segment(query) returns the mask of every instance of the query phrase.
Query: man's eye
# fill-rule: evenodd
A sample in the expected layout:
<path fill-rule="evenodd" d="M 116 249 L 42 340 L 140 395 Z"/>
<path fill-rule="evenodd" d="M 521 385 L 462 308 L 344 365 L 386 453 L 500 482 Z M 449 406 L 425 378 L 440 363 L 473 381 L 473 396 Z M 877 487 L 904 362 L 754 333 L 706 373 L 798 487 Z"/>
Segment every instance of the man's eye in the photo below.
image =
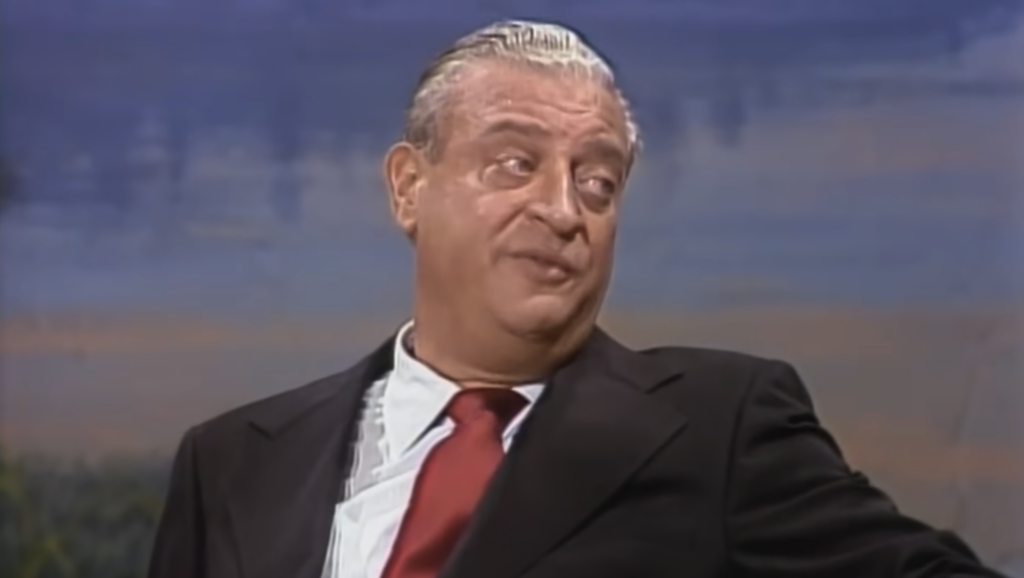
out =
<path fill-rule="evenodd" d="M 617 190 L 617 183 L 610 179 L 602 177 L 588 177 L 582 181 L 581 186 L 587 191 L 596 194 L 607 196 L 613 195 Z"/>
<path fill-rule="evenodd" d="M 521 157 L 506 157 L 499 160 L 499 164 L 502 169 L 512 174 L 521 175 L 525 175 L 531 173 L 534 167 L 530 161 Z"/>

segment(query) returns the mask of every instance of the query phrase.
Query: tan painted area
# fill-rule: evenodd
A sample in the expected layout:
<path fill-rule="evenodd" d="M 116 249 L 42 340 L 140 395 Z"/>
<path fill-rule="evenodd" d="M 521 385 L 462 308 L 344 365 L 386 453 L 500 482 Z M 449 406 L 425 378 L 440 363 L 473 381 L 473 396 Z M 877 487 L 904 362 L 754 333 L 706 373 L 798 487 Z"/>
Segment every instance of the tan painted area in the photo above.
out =
<path fill-rule="evenodd" d="M 287 320 L 264 322 L 249 327 L 213 319 L 193 318 L 168 315 L 149 315 L 99 316 L 70 312 L 49 314 L 44 318 L 27 316 L 15 317 L 4 323 L 0 338 L 0 355 L 70 355 L 119 354 L 138 352 L 165 352 L 169 355 L 185 350 L 202 350 L 221 347 L 279 347 L 287 349 L 334 347 L 347 343 L 356 344 L 365 342 L 365 335 L 385 336 L 395 327 L 394 323 L 371 320 L 346 319 L 320 323 L 296 322 Z"/>
<path fill-rule="evenodd" d="M 781 347 L 803 356 L 874 358 L 906 355 L 909 350 L 934 345 L 936 341 L 969 339 L 984 334 L 989 340 L 986 347 L 1014 347 L 1023 338 L 1015 333 L 1024 321 L 1024 303 L 994 307 L 932 311 L 905 309 L 892 310 L 816 307 L 743 307 L 714 311 L 651 312 L 614 310 L 603 315 L 602 324 L 613 333 L 635 344 L 654 344 L 666 339 L 698 344 L 724 340 L 747 344 L 759 349 Z M 351 317 L 319 320 L 263 319 L 246 325 L 218 319 L 164 314 L 101 314 L 69 311 L 49 313 L 43 317 L 24 315 L 10 318 L 0 325 L 0 355 L 81 355 L 146 351 L 172 351 L 218 347 L 281 347 L 295 349 L 369 343 L 390 333 L 402 319 L 402 314 L 384 314 L 371 318 Z"/>
<path fill-rule="evenodd" d="M 793 362 L 812 391 L 820 415 L 851 462 L 890 492 L 905 511 L 965 532 L 993 554 L 1010 551 L 1022 531 L 1024 499 L 1024 305 L 1008 304 L 1000 307 L 952 310 L 881 310 L 819 307 L 758 307 L 705 311 L 609 311 L 602 325 L 631 345 L 687 344 L 734 349 Z M 149 314 L 100 315 L 86 312 L 68 312 L 35 319 L 26 317 L 7 320 L 0 333 L 2 438 L 18 449 L 89 455 L 116 452 L 169 452 L 187 427 L 240 405 L 339 371 L 389 335 L 403 319 L 400 313 L 345 318 L 306 320 L 283 318 L 234 323 L 221 319 Z"/>
<path fill-rule="evenodd" d="M 340 369 L 387 336 L 401 320 L 401 314 L 305 321 L 280 319 L 241 324 L 210 318 L 152 315 L 102 316 L 70 312 L 37 319 L 25 317 L 7 320 L 0 334 L 0 354 L 4 359 L 5 434 L 19 445 L 83 450 L 91 447 L 115 449 L 169 441 L 166 436 L 147 435 L 147 422 L 132 419 L 156 411 L 155 421 L 176 422 L 178 430 L 210 409 L 223 409 Z M 792 361 L 802 371 L 826 416 L 835 420 L 854 449 L 852 453 L 878 464 L 886 459 L 870 451 L 877 427 L 864 425 L 870 419 L 890 419 L 887 434 L 915 447 L 954 448 L 928 437 L 928 427 L 943 429 L 952 420 L 959 391 L 972 383 L 1014 391 L 1011 381 L 1022 384 L 1022 307 L 1011 305 L 998 308 L 938 311 L 893 311 L 817 308 L 756 308 L 666 313 L 611 311 L 602 323 L 623 340 L 637 346 L 674 343 L 734 349 Z M 1018 469 L 985 465 L 999 460 L 958 448 L 956 457 L 936 457 L 934 449 L 921 454 L 933 471 L 975 464 L 996 478 L 1019 475 Z M 102 405 L 77 417 L 75 407 L 65 403 L 59 413 L 39 409 L 80 398 L 88 406 L 91 399 L 122 400 L 126 407 L 119 415 L 104 416 Z M 925 384 L 934 413 L 906 399 Z M 43 388 L 61 398 L 42 395 Z M 919 423 L 898 428 L 892 423 Z M 123 422 L 126 430 L 110 425 Z"/>
<path fill-rule="evenodd" d="M 925 483 L 937 480 L 967 478 L 995 483 L 1024 485 L 1024 445 L 1001 447 L 989 447 L 967 443 L 959 443 L 946 439 L 929 424 L 895 419 L 890 416 L 862 416 L 854 421 L 833 423 L 831 429 L 841 437 L 844 452 L 851 463 L 877 475 L 899 478 L 906 482 Z"/>

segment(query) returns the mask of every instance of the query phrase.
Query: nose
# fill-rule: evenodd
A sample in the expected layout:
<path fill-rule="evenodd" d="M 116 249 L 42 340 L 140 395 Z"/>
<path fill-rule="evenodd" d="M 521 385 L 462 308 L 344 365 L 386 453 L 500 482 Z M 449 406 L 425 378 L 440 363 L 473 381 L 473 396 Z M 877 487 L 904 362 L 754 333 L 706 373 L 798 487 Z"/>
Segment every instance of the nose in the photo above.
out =
<path fill-rule="evenodd" d="M 585 225 L 579 199 L 571 171 L 554 171 L 542 184 L 541 193 L 538 198 L 530 207 L 531 216 L 544 224 L 560 237 L 570 240 L 582 231 Z"/>

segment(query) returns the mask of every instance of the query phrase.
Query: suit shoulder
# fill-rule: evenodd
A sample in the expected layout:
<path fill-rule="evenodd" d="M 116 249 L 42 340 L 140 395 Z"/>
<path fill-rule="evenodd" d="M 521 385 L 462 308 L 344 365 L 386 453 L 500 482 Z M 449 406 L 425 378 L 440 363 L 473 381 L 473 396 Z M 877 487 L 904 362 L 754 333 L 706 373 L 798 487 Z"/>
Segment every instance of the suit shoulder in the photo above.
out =
<path fill-rule="evenodd" d="M 776 360 L 752 354 L 729 350 L 688 346 L 663 346 L 637 351 L 642 355 L 656 359 L 662 362 L 677 365 L 682 370 L 705 372 L 736 373 L 746 373 L 759 371 L 781 362 Z"/>
<path fill-rule="evenodd" d="M 246 424 L 260 416 L 281 413 L 297 406 L 308 405 L 331 394 L 344 384 L 347 371 L 330 375 L 316 380 L 310 383 L 259 399 L 227 411 L 200 423 L 192 428 L 193 434 L 198 438 L 205 440 L 228 438 L 234 437 L 235 432 L 242 430 Z"/>
<path fill-rule="evenodd" d="M 742 352 L 719 349 L 686 346 L 664 346 L 638 351 L 642 355 L 677 370 L 686 376 L 680 383 L 685 389 L 698 392 L 701 397 L 726 395 L 737 402 L 745 395 L 758 376 L 782 368 L 792 368 L 787 362 Z"/>

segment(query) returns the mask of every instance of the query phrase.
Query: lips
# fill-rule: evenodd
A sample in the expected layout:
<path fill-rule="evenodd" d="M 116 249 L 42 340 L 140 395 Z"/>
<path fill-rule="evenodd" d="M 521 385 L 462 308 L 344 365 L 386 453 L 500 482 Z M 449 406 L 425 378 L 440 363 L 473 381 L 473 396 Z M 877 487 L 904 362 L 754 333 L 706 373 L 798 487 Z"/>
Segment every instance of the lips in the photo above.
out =
<path fill-rule="evenodd" d="M 531 260 L 543 266 L 560 269 L 569 274 L 577 273 L 580 268 L 573 262 L 559 253 L 551 251 L 531 249 L 512 252 L 512 257 Z"/>

